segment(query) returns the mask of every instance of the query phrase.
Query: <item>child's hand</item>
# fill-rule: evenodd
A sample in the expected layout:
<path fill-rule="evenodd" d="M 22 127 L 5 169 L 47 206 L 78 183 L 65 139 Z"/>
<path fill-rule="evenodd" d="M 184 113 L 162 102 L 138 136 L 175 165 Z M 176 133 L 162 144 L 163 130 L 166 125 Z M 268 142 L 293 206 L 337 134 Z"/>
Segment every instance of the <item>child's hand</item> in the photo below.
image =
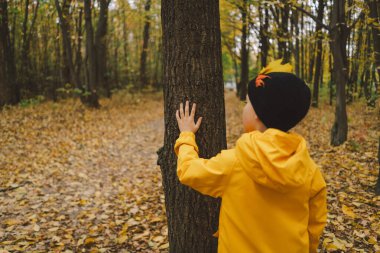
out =
<path fill-rule="evenodd" d="M 197 104 L 193 103 L 191 111 L 189 113 L 189 101 L 186 101 L 185 110 L 184 112 L 183 108 L 183 104 L 181 103 L 180 105 L 180 109 L 176 111 L 176 117 L 179 128 L 181 132 L 189 131 L 195 133 L 197 132 L 201 124 L 202 118 L 202 117 L 199 118 L 195 124 L 194 119 L 196 109 L 196 105 Z"/>

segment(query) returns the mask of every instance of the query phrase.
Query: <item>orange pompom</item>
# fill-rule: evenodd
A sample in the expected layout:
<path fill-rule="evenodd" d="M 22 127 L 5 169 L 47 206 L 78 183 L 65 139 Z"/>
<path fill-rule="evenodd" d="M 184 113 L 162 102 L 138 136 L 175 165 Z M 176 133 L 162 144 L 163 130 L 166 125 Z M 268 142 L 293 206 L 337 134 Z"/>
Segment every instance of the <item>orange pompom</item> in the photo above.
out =
<path fill-rule="evenodd" d="M 258 75 L 255 81 L 256 87 L 264 87 L 264 83 L 265 84 L 263 80 L 265 78 L 271 78 L 270 76 L 266 75 Z"/>

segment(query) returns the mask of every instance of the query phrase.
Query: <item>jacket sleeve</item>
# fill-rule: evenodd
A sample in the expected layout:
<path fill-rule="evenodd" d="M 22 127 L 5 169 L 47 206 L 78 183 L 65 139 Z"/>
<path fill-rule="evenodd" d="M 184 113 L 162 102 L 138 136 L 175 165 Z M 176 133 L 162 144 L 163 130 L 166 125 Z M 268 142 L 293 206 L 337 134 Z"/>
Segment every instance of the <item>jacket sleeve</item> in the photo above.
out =
<path fill-rule="evenodd" d="M 178 157 L 177 164 L 177 174 L 180 182 L 200 192 L 200 193 L 214 197 L 219 197 L 222 195 L 225 188 L 228 183 L 229 177 L 235 162 L 234 159 L 234 150 L 225 150 L 210 159 L 205 159 L 199 158 L 198 153 L 199 152 L 198 147 L 195 141 L 195 135 L 191 132 L 182 132 L 177 140 L 175 144 L 175 152 Z"/>
<path fill-rule="evenodd" d="M 317 169 L 313 178 L 311 186 L 311 195 L 309 201 L 309 222 L 308 226 L 309 240 L 309 253 L 316 253 L 318 248 L 319 239 L 321 235 L 326 224 L 327 218 L 327 199 L 326 184 L 321 173 L 319 169 Z"/>

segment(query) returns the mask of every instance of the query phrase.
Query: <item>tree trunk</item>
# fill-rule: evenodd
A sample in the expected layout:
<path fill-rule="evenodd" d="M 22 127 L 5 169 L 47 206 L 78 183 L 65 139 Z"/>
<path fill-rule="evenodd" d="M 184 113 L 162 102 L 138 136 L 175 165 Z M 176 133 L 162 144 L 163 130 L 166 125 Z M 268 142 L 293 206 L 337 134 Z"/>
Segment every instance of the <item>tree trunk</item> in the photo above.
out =
<path fill-rule="evenodd" d="M 292 16 L 292 20 L 294 28 L 295 34 L 295 46 L 294 50 L 295 66 L 295 72 L 297 76 L 300 76 L 300 55 L 299 30 L 299 25 L 298 21 L 299 19 L 298 12 L 293 12 Z"/>
<path fill-rule="evenodd" d="M 358 29 L 358 34 L 357 43 L 355 49 L 355 56 L 354 56 L 356 60 L 352 62 L 351 69 L 350 67 L 351 72 L 349 80 L 350 86 L 351 87 L 350 92 L 351 98 L 353 101 L 354 97 L 354 93 L 358 92 L 357 91 L 357 85 L 359 72 L 360 66 L 359 60 L 361 57 L 362 46 L 363 38 L 363 32 L 361 28 Z"/>
<path fill-rule="evenodd" d="M 244 101 L 246 98 L 247 92 L 247 88 L 249 76 L 249 52 L 247 40 L 249 35 L 249 30 L 247 14 L 247 10 L 248 6 L 247 5 L 248 0 L 243 0 L 243 5 L 240 9 L 242 17 L 242 27 L 241 48 L 241 75 L 240 79 L 239 96 L 240 100 Z"/>
<path fill-rule="evenodd" d="M 379 138 L 378 154 L 378 160 L 379 172 L 377 182 L 375 187 L 375 191 L 376 195 L 380 195 L 380 136 Z"/>
<path fill-rule="evenodd" d="M 86 48 L 88 72 L 87 88 L 85 96 L 82 97 L 82 102 L 90 107 L 99 108 L 100 106 L 96 89 L 97 84 L 96 63 L 96 54 L 94 42 L 94 35 L 92 23 L 92 19 L 91 0 L 85 0 L 84 3 L 85 20 L 86 34 Z"/>
<path fill-rule="evenodd" d="M 109 99 L 111 96 L 111 89 L 107 80 L 107 66 L 106 62 L 107 58 L 107 44 L 106 37 L 107 31 L 108 9 L 109 4 L 110 0 L 99 0 L 100 8 L 94 44 L 96 55 L 96 75 L 97 73 L 96 84 L 98 89 L 102 88 L 106 91 L 106 95 Z"/>
<path fill-rule="evenodd" d="M 145 20 L 143 34 L 143 45 L 141 54 L 140 65 L 140 86 L 141 88 L 145 87 L 148 83 L 149 82 L 148 80 L 146 68 L 147 62 L 147 56 L 149 40 L 150 19 L 149 11 L 150 11 L 151 4 L 151 0 L 147 0 L 145 6 Z"/>
<path fill-rule="evenodd" d="M 301 78 L 304 79 L 305 79 L 305 66 L 304 64 L 305 60 L 305 56 L 304 51 L 305 47 L 304 43 L 305 44 L 304 38 L 301 39 L 300 48 L 301 46 L 300 51 L 301 56 L 300 63 L 300 70 L 299 68 Z M 304 34 L 304 14 L 302 11 L 301 16 L 301 34 Z M 302 9 L 303 7 L 303 3 L 301 3 Z"/>
<path fill-rule="evenodd" d="M 62 8 L 60 5 L 58 0 L 55 0 L 56 9 L 58 14 L 62 37 L 64 65 L 63 74 L 63 80 L 65 83 L 68 82 L 72 85 L 76 87 L 79 85 L 77 76 L 76 75 L 74 66 L 73 62 L 71 37 L 70 28 L 69 21 L 68 23 L 69 9 L 71 4 L 71 0 L 64 0 Z"/>
<path fill-rule="evenodd" d="M 124 70 L 125 76 L 125 83 L 123 84 L 128 85 L 129 83 L 129 71 L 128 48 L 129 42 L 128 44 L 128 39 L 127 22 L 126 17 L 125 2 L 123 1 L 121 1 L 122 5 L 122 13 L 123 31 L 123 50 L 124 56 L 125 72 Z"/>
<path fill-rule="evenodd" d="M 331 132 L 331 144 L 335 146 L 343 144 L 347 139 L 347 133 L 348 129 L 346 107 L 346 93 L 345 88 L 347 81 L 348 72 L 347 71 L 348 66 L 347 62 L 346 45 L 349 31 L 345 21 L 345 0 L 334 0 L 330 28 L 332 29 L 330 33 L 333 59 L 334 76 L 336 87 L 336 97 L 335 120 Z"/>
<path fill-rule="evenodd" d="M 0 4 L 0 107 L 6 104 L 17 104 L 20 100 L 20 91 L 15 79 L 16 79 L 16 70 L 13 51 L 11 43 L 8 22 L 8 8 L 7 1 L 1 1 Z"/>
<path fill-rule="evenodd" d="M 27 42 L 28 26 L 29 6 L 29 0 L 25 0 L 25 6 L 23 23 L 22 28 L 22 37 L 21 56 L 20 55 L 21 59 L 20 73 L 18 77 L 19 80 L 22 88 L 26 88 L 26 83 L 28 79 L 28 64 L 27 59 L 28 61 L 27 54 Z"/>
<path fill-rule="evenodd" d="M 282 0 L 283 6 L 280 11 L 281 21 L 281 27 L 280 32 L 281 30 L 281 36 L 279 36 L 283 39 L 279 41 L 279 47 L 282 55 L 279 57 L 283 59 L 283 63 L 287 63 L 290 62 L 290 58 L 291 54 L 290 55 L 289 38 L 289 33 L 288 28 L 290 8 L 286 1 Z"/>
<path fill-rule="evenodd" d="M 380 5 L 379 1 L 373 0 L 369 0 L 368 3 L 370 12 L 369 13 L 370 18 L 372 18 L 375 22 L 371 22 L 372 30 L 372 34 L 374 47 L 376 68 L 379 78 L 380 76 L 380 33 L 378 25 L 376 28 L 375 24 L 379 25 Z"/>
<path fill-rule="evenodd" d="M 31 25 L 28 30 L 29 0 L 25 0 L 25 10 L 23 24 L 22 35 L 21 62 L 21 78 L 24 88 L 31 90 L 33 95 L 35 95 L 38 93 L 38 89 L 33 77 L 31 73 L 31 64 L 29 59 L 29 55 L 30 43 L 34 26 L 36 21 L 38 12 L 39 4 L 39 0 L 36 1 L 36 5 L 35 7 Z"/>
<path fill-rule="evenodd" d="M 82 56 L 81 52 L 82 46 L 82 25 L 83 13 L 83 9 L 82 6 L 79 10 L 79 13 L 76 26 L 77 34 L 77 44 L 75 60 L 75 75 L 77 79 L 78 84 L 77 87 L 81 83 L 83 79 L 81 74 L 82 66 Z"/>
<path fill-rule="evenodd" d="M 322 64 L 322 42 L 323 38 L 322 31 L 322 27 L 318 22 L 316 25 L 316 31 L 317 41 L 316 50 L 317 48 L 316 54 L 315 65 L 316 63 L 315 70 L 313 88 L 313 99 L 312 106 L 314 107 L 318 107 L 319 89 L 319 85 L 321 72 Z M 324 0 L 319 0 L 318 3 L 318 12 L 317 17 L 320 22 L 323 22 Z"/>
<path fill-rule="evenodd" d="M 174 144 L 179 133 L 175 116 L 175 112 L 180 103 L 187 99 L 198 104 L 197 114 L 204 118 L 202 125 L 197 135 L 197 142 L 200 148 L 200 156 L 206 158 L 212 157 L 226 147 L 226 140 L 224 100 L 224 91 L 222 73 L 221 48 L 221 36 L 219 18 L 219 2 L 206 0 L 163 0 L 161 12 L 163 35 L 163 52 L 165 123 L 165 134 L 164 147 L 159 150 L 159 163 L 162 173 L 168 223 L 170 252 L 192 253 L 197 252 L 217 252 L 217 239 L 211 236 L 217 229 L 220 201 L 200 194 L 179 183 L 176 172 L 176 157 L 173 151 Z"/>
<path fill-rule="evenodd" d="M 268 19 L 269 17 L 268 9 L 266 5 L 265 4 L 263 8 L 260 4 L 259 7 L 259 16 L 260 24 L 259 31 L 260 49 L 260 53 L 261 67 L 264 68 L 267 64 L 267 60 L 269 48 L 269 37 L 267 33 L 268 33 L 269 23 Z"/>

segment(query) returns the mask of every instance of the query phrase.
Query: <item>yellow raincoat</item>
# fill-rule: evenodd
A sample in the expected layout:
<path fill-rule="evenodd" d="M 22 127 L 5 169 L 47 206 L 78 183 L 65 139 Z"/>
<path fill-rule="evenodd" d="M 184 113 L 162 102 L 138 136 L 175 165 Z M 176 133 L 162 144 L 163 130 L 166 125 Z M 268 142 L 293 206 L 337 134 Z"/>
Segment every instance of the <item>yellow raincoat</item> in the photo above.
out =
<path fill-rule="evenodd" d="M 296 253 L 317 252 L 318 242 L 326 222 L 326 185 L 321 173 L 310 157 L 306 145 L 306 141 L 300 136 L 294 133 L 286 133 L 276 129 L 269 128 L 264 132 L 255 131 L 244 134 L 238 140 L 234 149 L 224 150 L 216 156 L 210 159 L 202 159 L 198 157 L 198 149 L 195 139 L 195 135 L 191 132 L 182 132 L 175 145 L 175 151 L 178 157 L 178 165 L 177 172 L 180 182 L 204 194 L 214 197 L 222 197 L 222 202 L 219 220 L 219 229 L 218 252 L 241 253 L 251 252 L 264 253 Z"/>

